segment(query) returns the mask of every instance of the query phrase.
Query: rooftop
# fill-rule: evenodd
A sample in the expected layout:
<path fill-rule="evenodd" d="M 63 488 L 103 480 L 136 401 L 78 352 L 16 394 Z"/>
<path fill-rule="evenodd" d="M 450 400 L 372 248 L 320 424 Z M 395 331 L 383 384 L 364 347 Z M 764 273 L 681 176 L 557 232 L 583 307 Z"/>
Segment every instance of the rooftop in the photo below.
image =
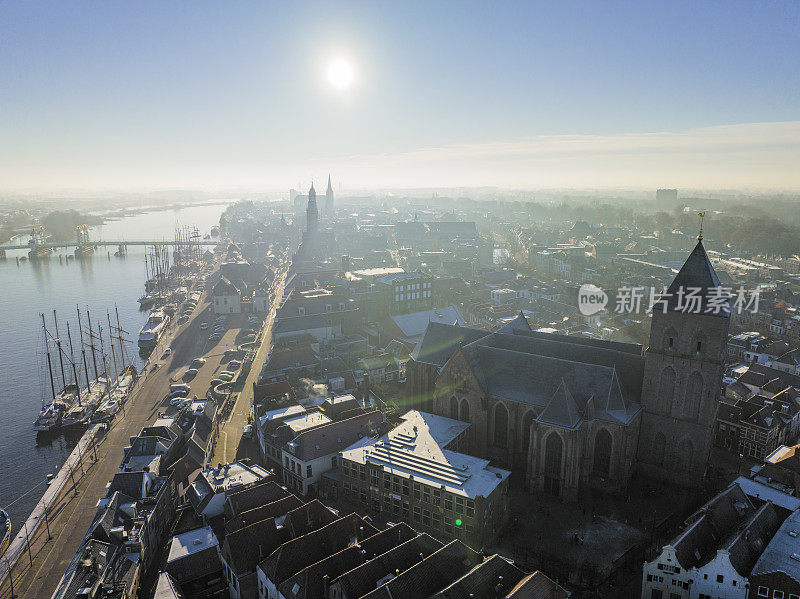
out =
<path fill-rule="evenodd" d="M 218 544 L 217 539 L 210 527 L 207 526 L 202 528 L 197 529 L 172 537 L 167 563 L 180 559 L 199 552 L 210 547 L 216 547 Z"/>
<path fill-rule="evenodd" d="M 510 475 L 508 471 L 489 466 L 490 461 L 444 449 L 471 425 L 456 420 L 418 411 L 410 411 L 403 416 L 403 422 L 391 431 L 378 439 L 364 438 L 340 454 L 345 459 L 362 464 L 369 463 L 381 465 L 384 471 L 405 478 L 413 476 L 415 480 L 432 486 L 441 487 L 452 493 L 471 498 L 488 495 Z"/>
<path fill-rule="evenodd" d="M 295 434 L 311 428 L 332 422 L 332 419 L 322 412 L 318 411 L 312 411 L 312 412 L 284 420 L 284 424 L 290 428 Z"/>

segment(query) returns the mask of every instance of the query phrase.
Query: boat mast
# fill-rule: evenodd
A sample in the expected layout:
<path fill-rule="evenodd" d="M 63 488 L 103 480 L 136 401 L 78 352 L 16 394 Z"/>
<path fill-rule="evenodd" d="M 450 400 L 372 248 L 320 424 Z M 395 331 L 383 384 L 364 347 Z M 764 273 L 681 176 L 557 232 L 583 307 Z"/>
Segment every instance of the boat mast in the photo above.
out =
<path fill-rule="evenodd" d="M 70 350 L 70 361 L 72 365 L 73 373 L 75 380 L 75 384 L 77 388 L 77 396 L 79 407 L 80 405 L 80 385 L 76 367 L 74 357 L 73 345 L 70 331 L 69 322 L 67 322 L 67 332 Z M 88 388 L 88 374 L 87 376 L 87 390 Z"/>
<path fill-rule="evenodd" d="M 53 375 L 51 356 L 49 350 L 49 344 L 44 313 L 41 313 L 46 348 L 48 368 L 49 372 L 49 376 L 51 385 L 51 389 L 53 400 L 55 403 L 56 397 Z"/>
<path fill-rule="evenodd" d="M 117 324 L 117 331 L 120 348 L 121 362 L 125 368 L 124 348 L 122 334 L 124 332 L 121 327 L 120 322 L 118 309 L 115 303 L 115 309 Z"/>
<path fill-rule="evenodd" d="M 109 328 L 109 332 L 110 344 L 114 368 L 115 378 L 115 382 L 117 381 L 118 373 L 119 373 L 116 358 L 114 347 L 113 338 L 113 330 L 110 318 L 110 314 L 107 309 L 107 316 Z"/>
<path fill-rule="evenodd" d="M 87 307 L 87 315 L 89 330 L 90 349 L 92 354 L 92 358 L 94 366 L 95 380 L 99 379 L 99 372 L 98 372 L 96 355 L 93 332 L 91 322 L 90 312 Z"/>
<path fill-rule="evenodd" d="M 81 318 L 80 308 L 76 306 L 78 320 L 80 339 L 81 350 L 83 359 L 85 375 L 87 384 L 87 393 L 91 392 L 90 391 L 89 372 L 85 348 L 82 331 Z"/>
<path fill-rule="evenodd" d="M 63 353 L 59 331 L 58 327 L 57 314 L 55 308 L 53 311 L 55 328 L 56 336 L 56 341 L 61 371 L 63 388 L 66 389 L 67 386 L 63 361 Z"/>

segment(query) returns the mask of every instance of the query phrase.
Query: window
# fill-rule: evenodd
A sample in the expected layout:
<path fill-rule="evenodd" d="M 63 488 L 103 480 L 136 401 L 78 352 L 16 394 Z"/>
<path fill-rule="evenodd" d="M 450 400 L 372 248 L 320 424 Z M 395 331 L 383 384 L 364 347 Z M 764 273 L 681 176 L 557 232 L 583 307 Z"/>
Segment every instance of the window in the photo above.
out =
<path fill-rule="evenodd" d="M 696 347 L 696 351 L 699 353 L 701 353 L 702 349 L 702 341 L 697 341 Z"/>
<path fill-rule="evenodd" d="M 431 515 L 430 511 L 424 509 L 423 514 L 423 524 L 426 526 L 430 526 L 431 520 Z"/>
<path fill-rule="evenodd" d="M 421 509 L 418 507 L 414 507 L 413 512 L 413 520 L 416 522 L 420 522 L 421 518 Z"/>
<path fill-rule="evenodd" d="M 336 468 L 337 464 L 337 456 L 332 456 L 331 460 L 331 464 L 332 468 Z"/>
<path fill-rule="evenodd" d="M 427 486 L 423 488 L 423 501 L 427 503 L 432 503 L 431 496 L 431 489 Z"/>
<path fill-rule="evenodd" d="M 774 591 L 773 592 L 773 599 L 783 599 L 784 597 L 784 593 L 785 592 L 776 590 Z"/>
<path fill-rule="evenodd" d="M 651 592 L 651 599 L 662 599 L 663 597 L 662 591 L 659 589 L 652 589 Z"/>
<path fill-rule="evenodd" d="M 699 595 L 699 599 L 711 599 L 711 596 L 707 594 L 701 593 Z"/>
<path fill-rule="evenodd" d="M 723 583 L 724 579 L 724 576 L 720 574 L 721 575 L 717 575 L 716 580 L 717 583 Z"/>
<path fill-rule="evenodd" d="M 760 586 L 758 588 L 758 596 L 761 597 L 769 597 L 769 591 L 768 587 Z"/>
<path fill-rule="evenodd" d="M 444 509 L 452 511 L 453 507 L 453 499 L 451 495 L 446 493 L 444 501 Z"/>
<path fill-rule="evenodd" d="M 299 307 L 298 308 L 298 313 L 300 316 L 304 316 L 306 312 L 305 307 L 301 306 Z"/>
<path fill-rule="evenodd" d="M 306 478 L 308 478 L 312 477 L 312 466 L 310 465 L 308 465 L 306 471 Z"/>

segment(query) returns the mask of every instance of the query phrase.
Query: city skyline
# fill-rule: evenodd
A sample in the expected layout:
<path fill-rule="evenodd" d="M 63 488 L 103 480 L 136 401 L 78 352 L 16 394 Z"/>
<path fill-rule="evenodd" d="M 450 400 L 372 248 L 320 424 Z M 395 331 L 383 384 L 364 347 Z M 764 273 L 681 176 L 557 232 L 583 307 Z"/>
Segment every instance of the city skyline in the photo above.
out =
<path fill-rule="evenodd" d="M 7 42 L 0 59 L 3 84 L 0 90 L 0 186 L 5 190 L 44 192 L 56 190 L 244 189 L 277 190 L 326 178 L 329 171 L 348 189 L 410 187 L 590 188 L 799 189 L 800 152 L 798 24 L 800 8 L 792 3 L 714 5 L 633 3 L 559 5 L 509 3 L 497 8 L 474 3 L 400 7 L 355 3 L 276 5 L 249 4 L 143 7 L 115 2 L 101 5 L 44 3 L 0 6 L 0 33 Z"/>

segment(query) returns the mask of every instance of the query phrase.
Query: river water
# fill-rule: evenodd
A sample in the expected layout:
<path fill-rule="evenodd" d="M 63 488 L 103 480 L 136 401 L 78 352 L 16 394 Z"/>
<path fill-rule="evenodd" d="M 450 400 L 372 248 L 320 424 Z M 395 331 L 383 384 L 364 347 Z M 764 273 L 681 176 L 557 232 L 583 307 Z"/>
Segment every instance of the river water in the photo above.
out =
<path fill-rule="evenodd" d="M 73 250 L 56 250 L 49 260 L 16 262 L 16 256 L 28 255 L 26 251 L 9 251 L 7 259 L 0 262 L 0 288 L 3 298 L 0 314 L 0 506 L 9 512 L 16 531 L 42 496 L 47 473 L 56 473 L 78 439 L 60 436 L 45 443 L 39 443 L 31 426 L 38 413 L 43 399 L 50 396 L 40 314 L 45 313 L 50 327 L 54 308 L 58 313 L 61 336 L 66 339 L 65 324 L 69 320 L 75 342 L 77 335 L 76 305 L 81 307 L 84 328 L 86 309 L 90 310 L 95 331 L 99 320 L 108 344 L 106 310 L 110 311 L 115 326 L 114 306 L 118 308 L 121 325 L 131 342 L 126 347 L 126 356 L 139 356 L 135 341 L 148 313 L 139 311 L 137 300 L 143 292 L 145 277 L 145 247 L 129 245 L 127 257 L 119 258 L 113 255 L 116 247 L 101 247 L 89 259 L 66 261 L 66 254 Z M 110 221 L 91 230 L 91 240 L 173 240 L 176 225 L 196 226 L 203 236 L 215 225 L 227 204 L 211 203 L 200 206 L 148 212 Z"/>

